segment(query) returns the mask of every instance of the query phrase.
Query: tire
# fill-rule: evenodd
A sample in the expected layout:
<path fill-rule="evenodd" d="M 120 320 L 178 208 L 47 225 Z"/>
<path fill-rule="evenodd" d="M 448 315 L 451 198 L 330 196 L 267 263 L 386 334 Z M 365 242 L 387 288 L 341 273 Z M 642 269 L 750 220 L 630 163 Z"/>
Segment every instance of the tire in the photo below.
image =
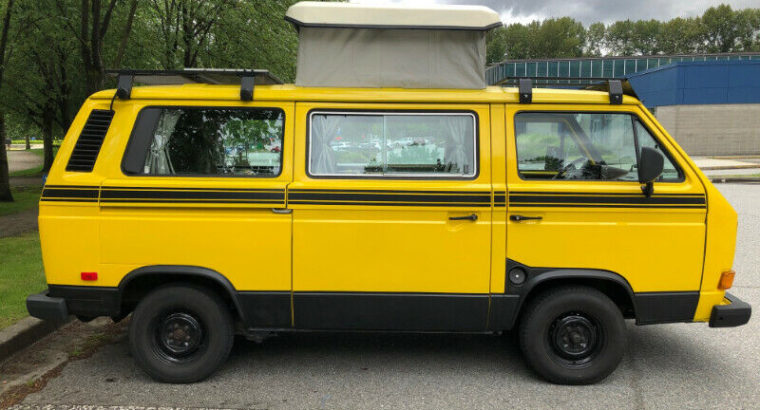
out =
<path fill-rule="evenodd" d="M 195 286 L 174 284 L 162 287 L 148 294 L 137 306 L 132 317 L 129 330 L 130 350 L 137 363 L 149 376 L 158 381 L 169 383 L 193 383 L 207 378 L 226 361 L 234 341 L 233 326 L 229 309 L 217 295 L 207 290 Z"/>
<path fill-rule="evenodd" d="M 576 385 L 583 384 L 592 384 L 602 380 L 614 371 L 621 361 L 626 342 L 625 321 L 619 309 L 606 295 L 595 289 L 587 287 L 574 286 L 556 288 L 542 293 L 530 302 L 521 320 L 519 332 L 519 342 L 525 358 L 529 365 L 539 374 L 552 383 Z"/>

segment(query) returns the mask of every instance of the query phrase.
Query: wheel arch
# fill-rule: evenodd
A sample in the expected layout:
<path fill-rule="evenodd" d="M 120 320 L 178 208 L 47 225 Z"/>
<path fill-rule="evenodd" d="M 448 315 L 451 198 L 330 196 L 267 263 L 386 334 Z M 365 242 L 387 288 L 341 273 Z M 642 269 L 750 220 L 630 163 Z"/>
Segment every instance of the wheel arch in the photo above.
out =
<path fill-rule="evenodd" d="M 245 312 L 242 308 L 239 300 L 237 291 L 230 281 L 223 275 L 215 270 L 199 266 L 185 265 L 150 265 L 135 269 L 126 275 L 118 285 L 120 299 L 121 315 L 125 316 L 132 311 L 141 298 L 151 290 L 163 285 L 176 282 L 192 283 L 212 290 L 229 303 L 234 310 L 234 316 L 245 322 Z"/>
<path fill-rule="evenodd" d="M 636 299 L 632 288 L 626 279 L 620 275 L 610 271 L 587 269 L 543 269 L 539 270 L 526 268 L 523 264 L 522 268 L 528 270 L 528 278 L 525 283 L 519 286 L 513 286 L 508 289 L 517 294 L 515 311 L 511 321 L 506 324 L 508 330 L 518 324 L 526 305 L 539 294 L 555 287 L 576 285 L 587 286 L 598 290 L 610 298 L 618 307 L 625 318 L 636 318 Z"/>

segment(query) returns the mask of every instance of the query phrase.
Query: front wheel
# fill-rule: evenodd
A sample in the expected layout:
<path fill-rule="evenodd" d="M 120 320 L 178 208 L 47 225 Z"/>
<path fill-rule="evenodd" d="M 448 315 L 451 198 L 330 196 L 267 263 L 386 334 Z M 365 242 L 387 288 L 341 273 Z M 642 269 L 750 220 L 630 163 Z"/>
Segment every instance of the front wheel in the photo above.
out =
<path fill-rule="evenodd" d="M 140 367 L 149 375 L 157 381 L 172 383 L 191 383 L 205 379 L 224 363 L 231 349 L 234 337 L 232 321 L 228 307 L 224 303 L 217 295 L 204 289 L 188 285 L 168 285 L 151 292 L 139 303 L 132 316 L 129 332 L 130 348 L 133 356 Z"/>
<path fill-rule="evenodd" d="M 521 349 L 527 361 L 535 371 L 551 382 L 561 384 L 590 384 L 600 381 L 613 372 L 620 362 L 625 348 L 625 323 L 619 308 L 606 295 L 595 289 L 586 287 L 563 287 L 550 290 L 539 295 L 528 305 L 521 321 L 519 336 Z"/>

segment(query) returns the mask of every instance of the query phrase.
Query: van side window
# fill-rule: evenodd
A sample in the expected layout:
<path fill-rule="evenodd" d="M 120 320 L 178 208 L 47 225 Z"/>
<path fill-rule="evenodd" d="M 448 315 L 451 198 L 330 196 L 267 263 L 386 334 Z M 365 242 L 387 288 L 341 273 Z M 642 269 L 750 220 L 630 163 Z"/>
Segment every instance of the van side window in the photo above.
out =
<path fill-rule="evenodd" d="M 421 177 L 475 177 L 477 173 L 476 156 L 476 119 L 473 113 L 426 113 L 312 112 L 309 117 L 308 173 L 313 176 Z"/>
<path fill-rule="evenodd" d="M 276 176 L 280 174 L 282 161 L 282 147 L 284 124 L 284 112 L 280 109 L 189 107 L 149 107 L 140 112 L 123 164 L 127 174 L 167 176 Z"/>
<path fill-rule="evenodd" d="M 640 125 L 634 128 L 634 124 L 638 124 L 629 113 L 578 113 L 559 112 L 555 113 L 520 113 L 515 116 L 515 128 L 519 176 L 525 179 L 638 181 L 637 159 L 640 146 L 638 138 L 648 146 L 656 145 L 652 136 Z M 663 152 L 667 164 L 678 180 L 679 173 Z M 660 180 L 671 180 L 672 174 L 664 173 Z"/>

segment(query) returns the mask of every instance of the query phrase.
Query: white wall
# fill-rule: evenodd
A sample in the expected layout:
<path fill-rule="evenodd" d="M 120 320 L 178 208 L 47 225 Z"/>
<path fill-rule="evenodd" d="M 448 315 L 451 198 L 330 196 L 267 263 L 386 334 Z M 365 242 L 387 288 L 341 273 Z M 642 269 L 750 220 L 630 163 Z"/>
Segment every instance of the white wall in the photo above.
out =
<path fill-rule="evenodd" d="M 738 155 L 760 154 L 760 104 L 718 104 L 714 105 L 684 105 L 656 107 L 656 116 L 658 120 L 686 151 L 690 156 Z"/>

